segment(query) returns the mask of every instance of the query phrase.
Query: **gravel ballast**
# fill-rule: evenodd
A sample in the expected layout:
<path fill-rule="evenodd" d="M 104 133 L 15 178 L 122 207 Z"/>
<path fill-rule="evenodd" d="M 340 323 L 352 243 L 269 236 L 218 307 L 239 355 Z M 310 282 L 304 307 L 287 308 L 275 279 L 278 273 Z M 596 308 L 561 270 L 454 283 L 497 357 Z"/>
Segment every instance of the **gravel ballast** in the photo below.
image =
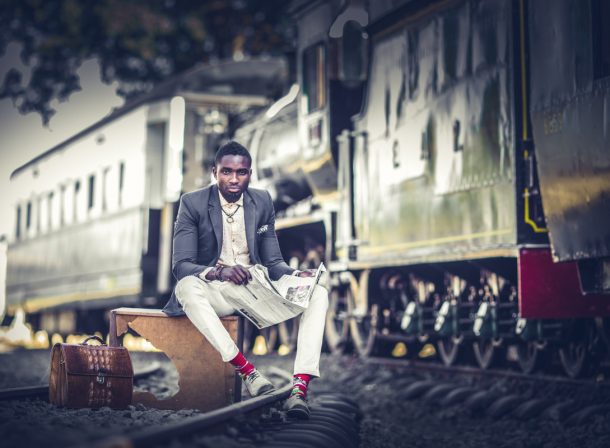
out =
<path fill-rule="evenodd" d="M 360 446 L 365 447 L 549 447 L 610 447 L 610 415 L 607 405 L 610 401 L 609 388 L 590 384 L 583 386 L 528 381 L 476 375 L 416 372 L 404 367 L 366 363 L 355 357 L 323 354 L 321 362 L 322 377 L 311 382 L 311 398 L 330 393 L 341 393 L 358 402 L 362 415 L 360 426 Z M 3 447 L 61 447 L 87 444 L 104 437 L 124 434 L 154 425 L 160 425 L 199 414 L 196 410 L 166 411 L 130 406 L 127 410 L 115 411 L 108 408 L 71 410 L 58 408 L 42 400 L 11 401 L 0 402 L 0 438 Z M 41 385 L 47 382 L 50 356 L 49 351 L 19 351 L 0 355 L 0 388 Z M 138 387 L 166 397 L 176 391 L 177 376 L 164 355 L 157 353 L 132 353 L 132 359 L 136 370 L 158 360 L 163 364 L 164 370 L 136 383 Z M 251 360 L 264 373 L 270 365 L 292 371 L 292 356 L 251 356 Z M 177 442 L 171 446 L 218 446 L 208 437 Z"/>

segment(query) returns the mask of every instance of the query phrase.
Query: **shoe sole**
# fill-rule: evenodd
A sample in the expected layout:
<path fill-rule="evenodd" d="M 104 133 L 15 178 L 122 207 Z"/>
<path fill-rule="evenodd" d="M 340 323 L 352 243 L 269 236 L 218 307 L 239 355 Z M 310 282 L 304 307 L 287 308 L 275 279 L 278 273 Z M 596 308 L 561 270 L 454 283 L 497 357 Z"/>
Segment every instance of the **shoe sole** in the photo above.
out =
<path fill-rule="evenodd" d="M 305 419 L 309 419 L 310 415 L 310 411 L 307 409 L 303 407 L 293 407 L 293 408 L 287 411 L 287 416 L 291 418 L 303 420 Z"/>
<path fill-rule="evenodd" d="M 266 386 L 262 388 L 261 389 L 255 396 L 259 396 L 269 394 L 275 392 L 276 390 L 274 386 Z"/>

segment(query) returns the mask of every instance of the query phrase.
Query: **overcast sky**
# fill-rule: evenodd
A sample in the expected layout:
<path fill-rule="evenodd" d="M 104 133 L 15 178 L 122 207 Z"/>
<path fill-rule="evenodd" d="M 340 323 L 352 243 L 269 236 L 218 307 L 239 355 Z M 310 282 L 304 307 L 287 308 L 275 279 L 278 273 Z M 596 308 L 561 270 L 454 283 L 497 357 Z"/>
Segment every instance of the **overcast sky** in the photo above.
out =
<path fill-rule="evenodd" d="M 43 127 L 40 115 L 33 113 L 21 116 L 8 98 L 0 102 L 0 235 L 8 234 L 14 224 L 10 220 L 11 199 L 7 193 L 9 189 L 9 178 L 12 171 L 44 151 L 68 138 L 109 113 L 113 108 L 122 104 L 123 100 L 115 94 L 116 86 L 103 84 L 100 80 L 98 65 L 93 59 L 84 63 L 79 72 L 82 90 L 72 95 L 68 102 L 58 104 L 57 102 L 51 103 L 57 113 L 52 117 L 48 128 Z M 0 58 L 0 79 L 2 79 L 10 67 L 15 67 L 23 71 L 26 77 L 28 72 L 19 59 L 19 46 L 11 44 L 4 55 Z"/>

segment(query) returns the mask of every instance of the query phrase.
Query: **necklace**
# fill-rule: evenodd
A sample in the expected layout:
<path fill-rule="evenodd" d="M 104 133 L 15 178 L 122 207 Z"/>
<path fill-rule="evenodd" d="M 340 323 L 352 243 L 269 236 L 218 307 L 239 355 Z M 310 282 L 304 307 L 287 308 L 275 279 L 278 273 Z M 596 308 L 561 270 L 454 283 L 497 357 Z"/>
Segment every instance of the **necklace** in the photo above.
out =
<path fill-rule="evenodd" d="M 227 216 L 226 221 L 226 222 L 231 224 L 232 222 L 233 224 L 234 220 L 233 216 L 236 214 L 240 207 L 240 205 L 237 205 L 237 208 L 231 213 L 226 212 L 222 206 L 221 208 L 222 212 Z"/>

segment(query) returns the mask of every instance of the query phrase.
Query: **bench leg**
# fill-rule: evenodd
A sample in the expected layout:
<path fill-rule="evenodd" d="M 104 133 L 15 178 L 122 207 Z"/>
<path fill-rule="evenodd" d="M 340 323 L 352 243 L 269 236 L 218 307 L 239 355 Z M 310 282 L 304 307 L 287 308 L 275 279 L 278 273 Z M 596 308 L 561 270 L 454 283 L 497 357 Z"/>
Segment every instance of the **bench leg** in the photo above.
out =
<path fill-rule="evenodd" d="M 243 353 L 244 326 L 244 317 L 238 317 L 237 326 L 237 347 L 239 351 Z M 237 372 L 235 372 L 234 398 L 234 402 L 240 402 L 242 399 L 242 393 L 241 395 L 242 387 L 242 382 L 241 378 Z"/>
<path fill-rule="evenodd" d="M 109 346 L 114 347 L 118 347 L 122 345 L 122 335 L 117 334 L 117 320 L 118 316 L 114 310 L 110 312 L 109 321 Z"/>

